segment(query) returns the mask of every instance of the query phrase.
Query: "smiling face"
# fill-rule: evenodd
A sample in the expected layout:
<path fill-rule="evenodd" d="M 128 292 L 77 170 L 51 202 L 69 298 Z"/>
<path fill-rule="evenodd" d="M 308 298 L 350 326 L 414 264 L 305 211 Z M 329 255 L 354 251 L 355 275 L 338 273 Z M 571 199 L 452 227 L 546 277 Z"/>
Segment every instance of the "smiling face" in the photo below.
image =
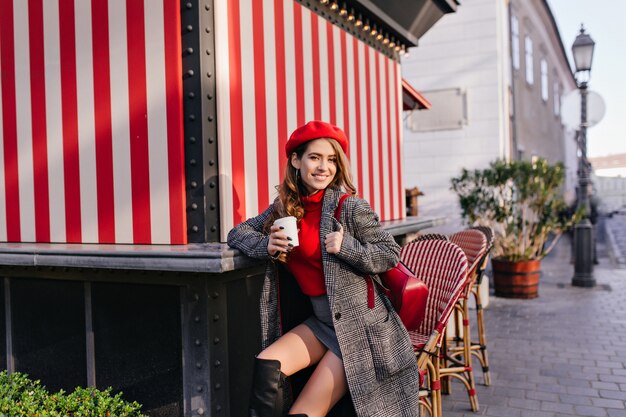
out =
<path fill-rule="evenodd" d="M 327 139 L 316 139 L 309 142 L 300 160 L 294 152 L 291 158 L 291 164 L 300 171 L 302 182 L 309 195 L 315 194 L 317 192 L 326 188 L 333 180 L 337 171 L 337 156 L 333 147 Z"/>

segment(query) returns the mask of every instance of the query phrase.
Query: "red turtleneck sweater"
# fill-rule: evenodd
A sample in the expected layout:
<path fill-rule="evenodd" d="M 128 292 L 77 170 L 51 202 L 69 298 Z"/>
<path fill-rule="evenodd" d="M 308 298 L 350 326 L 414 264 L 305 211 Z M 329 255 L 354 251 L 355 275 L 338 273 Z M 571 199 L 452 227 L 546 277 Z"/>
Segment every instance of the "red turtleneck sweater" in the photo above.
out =
<path fill-rule="evenodd" d="M 301 199 L 305 213 L 299 224 L 299 246 L 294 248 L 290 253 L 287 265 L 288 269 L 295 277 L 303 293 L 309 296 L 320 296 L 326 294 L 325 282 L 322 263 L 320 233 L 320 225 L 323 199 L 325 191 L 320 191 L 313 195 L 306 197 L 302 196 Z"/>

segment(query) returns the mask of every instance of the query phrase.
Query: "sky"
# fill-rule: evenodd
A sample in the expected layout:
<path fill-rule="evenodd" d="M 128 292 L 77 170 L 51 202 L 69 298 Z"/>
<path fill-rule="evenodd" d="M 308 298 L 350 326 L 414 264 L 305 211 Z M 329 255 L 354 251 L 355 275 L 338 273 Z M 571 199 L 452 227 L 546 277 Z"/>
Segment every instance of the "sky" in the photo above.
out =
<path fill-rule="evenodd" d="M 572 68 L 571 46 L 579 32 L 581 22 L 594 41 L 595 45 L 589 89 L 599 94 L 604 100 L 606 111 L 603 119 L 596 125 L 587 130 L 587 148 L 589 157 L 626 153 L 626 51 L 626 20 L 626 0 L 547 0 L 558 26 L 563 44 L 568 54 Z"/>

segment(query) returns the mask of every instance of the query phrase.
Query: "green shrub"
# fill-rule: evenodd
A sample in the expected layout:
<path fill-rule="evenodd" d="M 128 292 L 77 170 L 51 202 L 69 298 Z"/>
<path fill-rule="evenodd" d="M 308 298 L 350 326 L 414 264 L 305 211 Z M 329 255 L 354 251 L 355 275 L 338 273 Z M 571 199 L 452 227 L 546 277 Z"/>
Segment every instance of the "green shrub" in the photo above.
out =
<path fill-rule="evenodd" d="M 101 391 L 94 388 L 77 388 L 71 393 L 66 393 L 62 390 L 56 393 L 49 393 L 40 382 L 29 379 L 27 375 L 20 373 L 9 374 L 4 370 L 0 374 L 0 417 L 146 417 L 140 411 L 141 405 L 136 402 L 129 402 L 122 399 L 122 393 L 112 395 L 111 388 Z"/>

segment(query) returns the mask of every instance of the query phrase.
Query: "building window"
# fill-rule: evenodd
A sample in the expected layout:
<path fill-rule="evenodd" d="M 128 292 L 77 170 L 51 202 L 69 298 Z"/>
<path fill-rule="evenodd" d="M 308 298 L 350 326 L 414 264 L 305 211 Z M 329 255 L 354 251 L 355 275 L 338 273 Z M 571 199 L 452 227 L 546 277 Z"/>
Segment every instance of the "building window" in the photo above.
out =
<path fill-rule="evenodd" d="M 560 88 L 559 83 L 555 81 L 553 85 L 553 109 L 554 115 L 559 116 L 560 112 Z"/>
<path fill-rule="evenodd" d="M 541 96 L 543 101 L 547 103 L 549 95 L 548 78 L 548 65 L 546 60 L 543 57 L 540 62 L 541 78 Z"/>
<path fill-rule="evenodd" d="M 511 47 L 512 61 L 514 69 L 519 70 L 520 66 L 520 61 L 519 38 L 519 24 L 518 20 L 516 16 L 511 16 Z"/>
<path fill-rule="evenodd" d="M 534 77 L 533 70 L 534 72 L 533 63 L 533 44 L 531 39 L 527 34 L 525 37 L 525 59 L 526 79 L 527 83 L 531 85 L 534 83 Z"/>

